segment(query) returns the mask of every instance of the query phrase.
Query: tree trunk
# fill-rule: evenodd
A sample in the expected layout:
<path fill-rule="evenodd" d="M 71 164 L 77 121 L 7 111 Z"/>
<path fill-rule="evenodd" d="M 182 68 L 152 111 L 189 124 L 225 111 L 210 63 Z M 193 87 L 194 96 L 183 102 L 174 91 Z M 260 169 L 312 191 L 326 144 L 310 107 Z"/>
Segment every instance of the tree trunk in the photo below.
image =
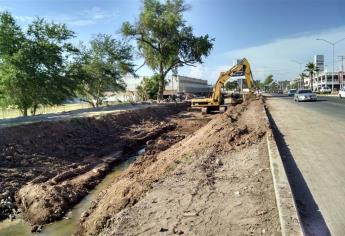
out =
<path fill-rule="evenodd" d="M 26 117 L 28 116 L 28 108 L 23 108 L 22 111 L 23 116 Z"/>
<path fill-rule="evenodd" d="M 163 95 L 165 87 L 164 81 L 165 79 L 165 73 L 164 73 L 162 64 L 160 64 L 159 73 L 160 76 L 159 81 L 159 85 L 157 97 L 157 101 L 158 103 L 163 100 Z"/>
<path fill-rule="evenodd" d="M 302 76 L 301 85 L 302 90 L 304 87 L 304 78 Z"/>
<path fill-rule="evenodd" d="M 164 79 L 162 76 L 159 81 L 159 87 L 158 91 L 157 100 L 159 102 L 163 100 L 164 86 Z"/>
<path fill-rule="evenodd" d="M 35 116 L 36 114 L 36 110 L 37 112 L 38 105 L 35 104 L 33 107 L 32 112 L 32 116 Z"/>

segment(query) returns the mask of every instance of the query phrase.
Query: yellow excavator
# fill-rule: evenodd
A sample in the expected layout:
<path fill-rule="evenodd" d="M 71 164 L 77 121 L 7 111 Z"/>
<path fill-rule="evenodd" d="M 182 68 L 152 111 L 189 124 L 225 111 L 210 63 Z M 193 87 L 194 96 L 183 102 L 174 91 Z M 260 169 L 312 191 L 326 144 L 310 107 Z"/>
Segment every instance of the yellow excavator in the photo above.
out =
<path fill-rule="evenodd" d="M 191 104 L 192 108 L 201 108 L 202 113 L 205 114 L 209 113 L 211 111 L 215 111 L 219 110 L 221 113 L 225 111 L 228 105 L 224 104 L 224 99 L 222 95 L 222 91 L 221 90 L 223 86 L 230 77 L 243 73 L 245 77 L 246 84 L 250 91 L 254 88 L 254 83 L 251 70 L 250 65 L 247 59 L 243 58 L 239 63 L 235 65 L 226 72 L 221 72 L 219 77 L 216 83 L 213 88 L 210 98 L 196 98 L 191 100 Z"/>

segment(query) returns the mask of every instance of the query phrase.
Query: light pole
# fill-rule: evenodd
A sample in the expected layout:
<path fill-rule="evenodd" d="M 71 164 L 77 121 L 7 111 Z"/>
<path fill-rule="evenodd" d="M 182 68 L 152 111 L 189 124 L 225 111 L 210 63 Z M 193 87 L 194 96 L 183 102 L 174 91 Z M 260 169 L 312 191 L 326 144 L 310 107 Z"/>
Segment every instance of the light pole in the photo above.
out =
<path fill-rule="evenodd" d="M 303 63 L 296 60 L 290 60 L 293 62 L 299 64 L 300 68 L 300 71 L 302 71 L 302 66 Z M 300 78 L 299 83 L 299 88 L 301 88 L 302 84 L 301 86 L 301 82 L 302 78 Z M 304 72 L 300 72 L 302 73 Z M 304 88 L 304 85 L 303 86 Z"/>
<path fill-rule="evenodd" d="M 342 89 L 343 85 L 343 81 L 344 67 L 344 63 L 343 63 L 345 59 L 345 56 L 339 56 L 341 60 L 341 73 L 338 73 L 339 81 L 340 85 L 340 89 Z"/>
<path fill-rule="evenodd" d="M 345 40 L 345 38 L 343 38 L 335 42 L 331 42 L 327 40 L 319 38 L 315 39 L 318 40 L 323 41 L 325 42 L 331 45 L 332 45 L 333 53 L 333 61 L 332 76 L 332 86 L 331 90 L 333 94 L 334 88 L 334 48 L 336 44 L 344 40 Z M 326 80 L 325 84 L 327 87 L 327 74 L 326 76 Z"/>

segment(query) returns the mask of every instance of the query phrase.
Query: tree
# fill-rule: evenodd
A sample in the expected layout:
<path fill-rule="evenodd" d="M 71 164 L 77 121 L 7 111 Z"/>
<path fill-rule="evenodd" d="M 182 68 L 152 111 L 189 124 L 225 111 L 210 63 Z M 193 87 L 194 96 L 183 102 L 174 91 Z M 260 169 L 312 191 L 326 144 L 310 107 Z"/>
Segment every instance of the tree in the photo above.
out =
<path fill-rule="evenodd" d="M 238 86 L 238 82 L 236 81 L 229 81 L 224 85 L 226 86 L 224 86 L 226 90 L 233 90 L 237 88 Z"/>
<path fill-rule="evenodd" d="M 265 87 L 266 86 L 267 86 L 273 82 L 273 75 L 272 74 L 268 75 L 265 79 L 263 83 Z"/>
<path fill-rule="evenodd" d="M 314 64 L 315 63 L 309 62 L 306 66 L 305 72 L 306 70 L 309 74 L 310 78 L 310 88 L 314 90 L 313 87 L 314 74 L 318 72 L 319 72 L 319 68 Z"/>
<path fill-rule="evenodd" d="M 69 97 L 73 96 L 76 83 L 71 79 L 66 77 L 69 58 L 70 54 L 77 50 L 67 41 L 74 36 L 73 32 L 68 30 L 66 26 L 62 24 L 48 23 L 43 19 L 37 18 L 30 25 L 25 33 L 17 26 L 13 17 L 7 12 L 0 14 L 0 86 L 3 102 L 1 103 L 8 105 L 15 105 L 21 110 L 24 116 L 28 116 L 28 109 L 32 108 L 32 113 L 34 116 L 39 105 L 55 105 L 60 104 Z"/>
<path fill-rule="evenodd" d="M 81 82 L 78 88 L 78 95 L 85 101 L 89 103 L 94 107 L 97 107 L 102 104 L 105 96 L 105 92 L 116 92 L 125 90 L 125 84 L 121 77 L 128 73 L 134 73 L 132 61 L 133 60 L 132 47 L 125 43 L 112 38 L 110 35 L 105 35 L 101 34 L 90 40 L 90 47 L 81 46 L 80 51 L 80 57 L 76 62 L 71 69 L 71 73 L 76 77 L 80 78 Z"/>
<path fill-rule="evenodd" d="M 214 39 L 210 39 L 208 35 L 198 37 L 194 35 L 190 26 L 186 26 L 186 22 L 183 17 L 183 13 L 190 8 L 184 4 L 184 0 L 166 0 L 164 4 L 157 0 L 144 0 L 144 6 L 139 16 L 139 21 L 133 24 L 127 22 L 123 23 L 122 30 L 123 35 L 130 38 L 134 38 L 137 42 L 138 48 L 141 56 L 145 58 L 145 62 L 153 71 L 159 75 L 159 83 L 158 100 L 162 99 L 165 86 L 165 76 L 174 68 L 181 67 L 186 65 L 190 66 L 196 63 L 203 63 L 203 57 L 208 56 L 213 46 Z"/>
<path fill-rule="evenodd" d="M 157 99 L 157 96 L 159 88 L 159 80 L 160 76 L 156 74 L 150 77 L 146 77 L 142 80 L 140 84 L 137 88 L 137 93 L 140 98 L 145 101 L 145 100 L 152 99 Z"/>
<path fill-rule="evenodd" d="M 303 73 L 299 74 L 299 76 L 301 80 L 301 86 L 303 89 L 304 85 L 304 78 L 308 76 L 306 74 L 302 72 Z"/>

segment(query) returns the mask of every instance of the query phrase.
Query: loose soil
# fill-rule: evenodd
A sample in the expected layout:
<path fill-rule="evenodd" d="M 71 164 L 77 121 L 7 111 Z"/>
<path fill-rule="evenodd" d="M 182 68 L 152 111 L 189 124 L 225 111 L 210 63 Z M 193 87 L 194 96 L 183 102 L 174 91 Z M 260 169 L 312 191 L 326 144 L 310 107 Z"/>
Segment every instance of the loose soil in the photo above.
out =
<path fill-rule="evenodd" d="M 88 211 L 83 214 L 80 228 L 76 234 L 83 235 L 170 235 L 174 234 L 195 235 L 281 235 L 278 213 L 276 206 L 272 177 L 270 172 L 267 145 L 265 136 L 269 128 L 264 120 L 263 103 L 260 99 L 234 107 L 223 114 L 215 115 L 209 123 L 174 145 L 162 136 L 157 142 L 149 143 L 147 152 L 137 160 L 103 192 L 101 192 Z"/>
<path fill-rule="evenodd" d="M 15 217 L 17 210 L 21 211 L 24 217 L 34 226 L 33 230 L 39 229 L 39 225 L 53 221 L 62 217 L 66 211 L 79 201 L 84 196 L 100 181 L 115 163 L 125 159 L 132 153 L 147 143 L 149 147 L 147 152 L 155 152 L 166 149 L 172 144 L 181 140 L 187 134 L 194 131 L 207 123 L 208 119 L 204 118 L 200 120 L 193 118 L 186 122 L 177 115 L 175 119 L 186 123 L 185 128 L 180 128 L 179 122 L 174 122 L 172 117 L 188 107 L 183 104 L 173 104 L 124 112 L 119 114 L 111 114 L 99 117 L 74 119 L 66 121 L 52 122 L 44 122 L 1 129 L 0 140 L 0 219 Z M 190 113 L 184 113 L 180 116 L 190 116 Z"/>

